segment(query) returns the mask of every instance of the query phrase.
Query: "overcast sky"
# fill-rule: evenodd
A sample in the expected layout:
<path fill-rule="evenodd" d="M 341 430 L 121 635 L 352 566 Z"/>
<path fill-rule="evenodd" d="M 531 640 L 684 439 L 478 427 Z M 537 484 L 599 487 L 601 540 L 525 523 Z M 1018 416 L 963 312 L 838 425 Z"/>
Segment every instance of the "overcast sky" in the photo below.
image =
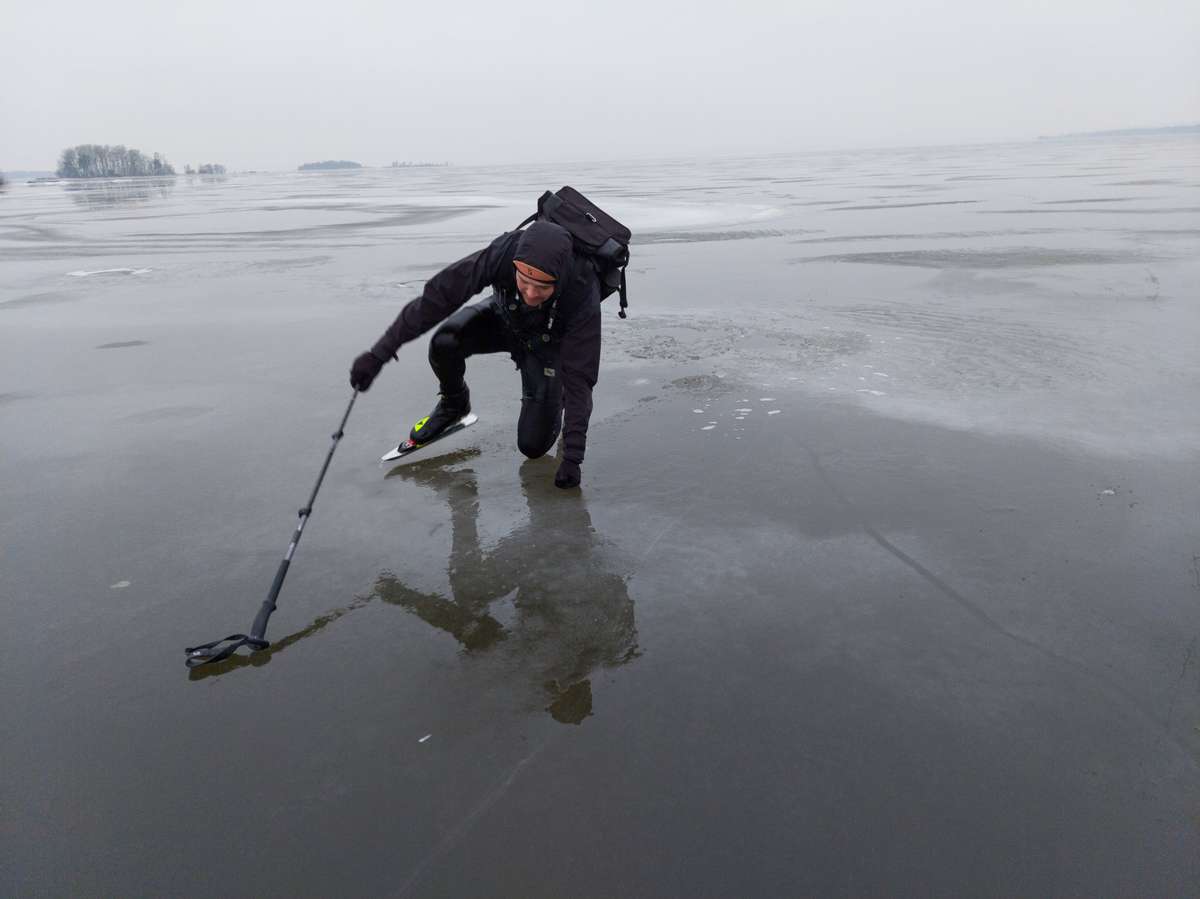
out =
<path fill-rule="evenodd" d="M 1200 122 L 1200 3 L 1195 0 L 995 0 L 828 0 L 708 5 L 694 0 L 478 2 L 200 0 L 178 4 L 132 0 L 116 4 L 60 0 L 5 8 L 5 44 L 0 55 L 0 169 L 52 169 L 62 148 L 79 143 L 118 143 L 164 154 L 181 170 L 184 163 L 221 162 L 235 169 L 291 169 L 304 161 L 347 157 L 371 166 L 401 160 L 476 163 L 708 155 L 850 147 L 1020 140 L 1048 133 Z"/>

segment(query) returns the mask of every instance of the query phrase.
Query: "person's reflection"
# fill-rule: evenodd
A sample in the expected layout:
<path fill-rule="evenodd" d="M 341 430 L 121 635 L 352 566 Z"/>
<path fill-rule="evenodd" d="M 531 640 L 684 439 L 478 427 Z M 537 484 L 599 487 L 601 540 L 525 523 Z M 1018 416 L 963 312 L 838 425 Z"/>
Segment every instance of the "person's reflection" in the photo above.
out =
<path fill-rule="evenodd" d="M 529 517 L 486 552 L 480 546 L 477 525 L 479 506 L 476 478 L 471 469 L 447 470 L 445 456 L 437 464 L 400 466 L 392 474 L 431 488 L 449 504 L 453 534 L 449 565 L 450 596 L 414 591 L 387 572 L 379 577 L 374 590 L 381 599 L 409 610 L 433 626 L 452 635 L 470 653 L 501 652 L 513 655 L 515 669 L 529 672 L 546 694 L 549 713 L 560 722 L 578 724 L 593 710 L 590 677 L 597 668 L 622 665 L 638 655 L 633 603 L 624 579 L 605 566 L 605 544 L 596 535 L 583 497 L 564 494 L 554 488 L 551 477 L 554 459 L 532 459 L 521 466 L 520 477 Z M 512 596 L 513 615 L 506 625 L 492 614 L 498 600 Z"/>

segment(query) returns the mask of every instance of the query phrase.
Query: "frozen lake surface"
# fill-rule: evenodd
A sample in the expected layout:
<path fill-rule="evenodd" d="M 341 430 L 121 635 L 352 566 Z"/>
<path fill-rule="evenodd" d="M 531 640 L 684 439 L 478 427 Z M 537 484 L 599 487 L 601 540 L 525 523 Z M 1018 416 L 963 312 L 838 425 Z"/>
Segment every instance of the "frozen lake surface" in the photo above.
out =
<path fill-rule="evenodd" d="M 111 895 L 1197 895 L 1200 878 L 1200 141 L 1186 137 L 539 167 L 394 169 L 10 186 L 0 198 L 0 571 L 4 894 Z M 524 462 L 514 447 L 520 382 L 506 358 L 472 359 L 467 373 L 480 423 L 410 463 L 382 469 L 376 461 L 434 401 L 423 340 L 404 349 L 355 408 L 270 624 L 271 651 L 187 674 L 181 648 L 249 628 L 349 396 L 347 368 L 434 272 L 523 220 L 542 190 L 575 185 L 635 231 L 628 321 L 604 304 L 604 352 L 581 494 L 553 488 L 554 459 Z"/>

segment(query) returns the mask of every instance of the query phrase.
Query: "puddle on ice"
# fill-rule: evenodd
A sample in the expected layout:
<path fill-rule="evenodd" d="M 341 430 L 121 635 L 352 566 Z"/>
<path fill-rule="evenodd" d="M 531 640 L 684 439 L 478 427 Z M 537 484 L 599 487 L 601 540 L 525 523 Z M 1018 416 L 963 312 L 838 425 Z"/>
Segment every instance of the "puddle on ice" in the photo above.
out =
<path fill-rule="evenodd" d="M 69 276 L 76 277 L 85 277 L 95 275 L 112 274 L 135 275 L 150 273 L 153 270 L 149 268 L 114 268 L 110 269 L 89 271 L 75 271 L 68 273 Z"/>

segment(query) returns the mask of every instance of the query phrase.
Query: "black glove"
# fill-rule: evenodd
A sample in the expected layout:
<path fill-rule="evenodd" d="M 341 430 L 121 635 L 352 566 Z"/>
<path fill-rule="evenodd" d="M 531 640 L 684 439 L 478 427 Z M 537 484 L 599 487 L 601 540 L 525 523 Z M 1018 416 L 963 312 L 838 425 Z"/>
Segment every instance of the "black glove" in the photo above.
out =
<path fill-rule="evenodd" d="M 581 481 L 581 476 L 580 467 L 577 463 L 564 459 L 560 465 L 555 477 L 555 485 L 560 488 L 567 489 L 578 487 Z"/>
<path fill-rule="evenodd" d="M 350 371 L 350 383 L 355 390 L 363 392 L 367 391 L 385 363 L 370 351 L 360 354 L 354 361 Z"/>

